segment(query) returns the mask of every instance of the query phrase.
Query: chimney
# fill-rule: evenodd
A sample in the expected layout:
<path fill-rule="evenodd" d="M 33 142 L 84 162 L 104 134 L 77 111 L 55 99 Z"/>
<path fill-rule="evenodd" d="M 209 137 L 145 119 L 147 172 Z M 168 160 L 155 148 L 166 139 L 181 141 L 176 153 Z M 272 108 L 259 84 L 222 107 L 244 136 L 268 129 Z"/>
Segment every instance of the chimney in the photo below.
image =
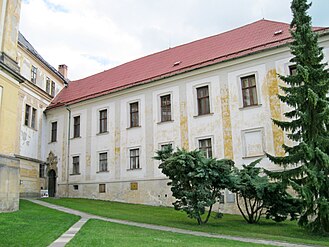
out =
<path fill-rule="evenodd" d="M 62 64 L 58 66 L 58 70 L 61 75 L 66 79 L 67 79 L 67 73 L 68 67 L 66 66 L 68 65 Z"/>

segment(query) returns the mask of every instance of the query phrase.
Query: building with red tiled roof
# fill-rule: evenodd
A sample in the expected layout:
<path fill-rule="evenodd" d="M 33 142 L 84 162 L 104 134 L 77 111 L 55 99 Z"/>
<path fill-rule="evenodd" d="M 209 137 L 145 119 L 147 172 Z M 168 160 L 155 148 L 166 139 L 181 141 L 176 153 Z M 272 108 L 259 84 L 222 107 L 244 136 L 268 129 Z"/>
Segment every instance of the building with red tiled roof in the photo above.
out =
<path fill-rule="evenodd" d="M 62 196 L 95 198 L 158 205 L 170 205 L 172 201 L 170 189 L 167 185 L 168 179 L 159 171 L 157 161 L 153 160 L 154 152 L 168 145 L 192 150 L 198 148 L 204 150 L 207 156 L 233 159 L 238 166 L 264 156 L 264 151 L 278 155 L 282 154 L 281 145 L 286 141 L 283 132 L 272 124 L 271 118 L 280 118 L 287 107 L 281 104 L 276 96 L 281 83 L 276 74 L 287 74 L 294 69 L 290 61 L 292 57 L 288 45 L 291 41 L 289 24 L 266 20 L 260 20 L 226 32 L 169 49 L 137 59 L 83 79 L 70 82 L 55 98 L 46 111 L 49 130 L 47 151 L 55 161 L 51 165 L 57 174 L 58 194 Z M 329 56 L 329 28 L 317 28 L 313 30 L 319 34 L 319 39 L 327 61 Z M 224 209 L 229 211 L 235 198 L 226 190 Z M 271 169 L 276 169 L 265 157 L 261 165 Z"/>

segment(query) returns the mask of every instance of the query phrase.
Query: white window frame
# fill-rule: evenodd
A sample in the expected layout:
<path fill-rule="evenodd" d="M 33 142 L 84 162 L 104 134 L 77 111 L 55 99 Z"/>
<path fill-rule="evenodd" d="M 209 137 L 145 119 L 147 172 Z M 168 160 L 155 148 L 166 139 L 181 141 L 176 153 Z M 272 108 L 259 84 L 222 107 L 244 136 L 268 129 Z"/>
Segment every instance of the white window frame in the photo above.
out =
<path fill-rule="evenodd" d="M 259 75 L 258 71 L 250 71 L 250 72 L 237 75 L 237 82 L 239 93 L 239 108 L 242 109 L 247 109 L 260 106 L 262 105 L 262 103 L 260 95 L 260 90 Z M 256 105 L 246 106 L 243 105 L 243 100 L 242 87 L 242 83 L 241 79 L 245 77 L 251 76 L 254 75 L 255 75 L 255 79 L 257 98 L 257 103 Z"/>
<path fill-rule="evenodd" d="M 98 109 L 97 110 L 97 134 L 101 134 L 100 135 L 109 133 L 109 107 L 103 107 Z M 100 112 L 104 110 L 107 110 L 107 122 L 106 120 L 107 126 L 107 130 L 104 132 L 100 132 Z"/>
<path fill-rule="evenodd" d="M 168 91 L 166 92 L 162 92 L 164 93 L 157 94 L 157 103 L 158 107 L 156 108 L 158 109 L 157 114 L 157 122 L 160 123 L 166 123 L 174 121 L 174 117 L 173 98 L 173 93 L 172 91 Z M 167 121 L 161 121 L 161 97 L 166 95 L 170 95 L 171 105 L 171 120 Z"/>
<path fill-rule="evenodd" d="M 81 157 L 81 153 L 78 153 L 70 155 L 71 156 L 70 161 L 70 175 L 76 176 L 77 175 L 81 175 L 81 165 L 82 163 L 81 160 L 82 162 Z M 73 157 L 79 157 L 79 173 L 73 173 Z"/>
<path fill-rule="evenodd" d="M 98 151 L 97 154 L 97 173 L 109 172 L 109 150 L 100 150 L 102 151 Z M 107 170 L 105 171 L 100 171 L 100 154 L 102 154 L 103 153 L 107 153 Z"/>
<path fill-rule="evenodd" d="M 135 146 L 127 148 L 127 170 L 130 171 L 141 170 L 142 168 L 141 156 L 142 152 L 141 146 Z M 130 158 L 130 151 L 135 149 L 138 149 L 139 151 L 139 168 L 133 169 L 131 169 Z"/>
<path fill-rule="evenodd" d="M 142 107 L 141 103 L 141 99 L 136 99 L 132 100 L 129 100 L 127 103 L 127 108 L 126 106 L 127 112 L 127 129 L 134 128 L 142 127 L 141 126 L 141 105 Z M 131 106 L 129 105 L 134 103 L 138 103 L 138 117 L 139 123 L 138 121 L 138 126 L 133 126 L 132 128 L 131 123 L 130 107 Z"/>
<path fill-rule="evenodd" d="M 212 115 L 213 113 L 213 100 L 212 89 L 211 85 L 212 83 L 208 81 L 208 82 L 199 83 L 192 86 L 193 93 L 193 97 L 194 113 L 194 117 L 199 117 Z M 207 86 L 208 86 L 209 104 L 209 113 L 201 115 L 200 116 L 198 110 L 198 106 L 197 89 L 203 87 L 204 87 Z"/>
<path fill-rule="evenodd" d="M 198 137 L 196 138 L 195 145 L 196 149 L 200 150 L 199 147 L 199 142 L 200 140 L 211 139 L 211 144 L 212 154 L 212 158 L 216 157 L 215 153 L 214 144 L 214 136 L 212 135 L 206 135 L 208 136 L 204 136 Z"/>

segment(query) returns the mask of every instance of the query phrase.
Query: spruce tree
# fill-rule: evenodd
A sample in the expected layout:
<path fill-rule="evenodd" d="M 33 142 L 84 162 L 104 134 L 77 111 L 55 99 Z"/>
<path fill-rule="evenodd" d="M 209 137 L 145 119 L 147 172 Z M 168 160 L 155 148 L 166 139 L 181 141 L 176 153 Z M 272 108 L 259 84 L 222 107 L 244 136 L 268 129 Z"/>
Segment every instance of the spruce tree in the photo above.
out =
<path fill-rule="evenodd" d="M 290 107 L 290 111 L 283 113 L 288 120 L 273 120 L 275 124 L 287 133 L 287 136 L 294 144 L 290 146 L 283 145 L 286 155 L 283 157 L 275 157 L 268 154 L 268 156 L 272 162 L 284 167 L 283 172 L 272 173 L 272 177 L 279 178 L 288 185 L 292 186 L 299 196 L 303 201 L 303 210 L 299 220 L 299 224 L 316 232 L 329 234 L 329 121 L 329 100 L 327 96 L 329 89 L 329 77 L 328 73 L 325 69 L 326 63 L 322 63 L 323 57 L 322 49 L 318 44 L 318 34 L 312 31 L 311 18 L 306 12 L 312 4 L 307 4 L 307 0 L 292 0 L 291 7 L 293 18 L 290 27 L 293 40 L 290 47 L 292 55 L 294 56 L 291 60 L 296 66 L 297 73 L 287 76 L 279 76 L 287 85 L 282 87 L 284 94 L 279 95 L 279 99 Z"/>

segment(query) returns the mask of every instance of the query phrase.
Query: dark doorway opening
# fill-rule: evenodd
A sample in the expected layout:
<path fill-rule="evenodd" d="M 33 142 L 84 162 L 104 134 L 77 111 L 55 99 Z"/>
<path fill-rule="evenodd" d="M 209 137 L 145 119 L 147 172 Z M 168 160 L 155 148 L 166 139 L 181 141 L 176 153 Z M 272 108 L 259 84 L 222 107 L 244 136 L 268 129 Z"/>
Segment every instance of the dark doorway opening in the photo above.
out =
<path fill-rule="evenodd" d="M 55 197 L 56 189 L 56 172 L 54 170 L 50 170 L 48 174 L 48 193 L 49 197 Z"/>

